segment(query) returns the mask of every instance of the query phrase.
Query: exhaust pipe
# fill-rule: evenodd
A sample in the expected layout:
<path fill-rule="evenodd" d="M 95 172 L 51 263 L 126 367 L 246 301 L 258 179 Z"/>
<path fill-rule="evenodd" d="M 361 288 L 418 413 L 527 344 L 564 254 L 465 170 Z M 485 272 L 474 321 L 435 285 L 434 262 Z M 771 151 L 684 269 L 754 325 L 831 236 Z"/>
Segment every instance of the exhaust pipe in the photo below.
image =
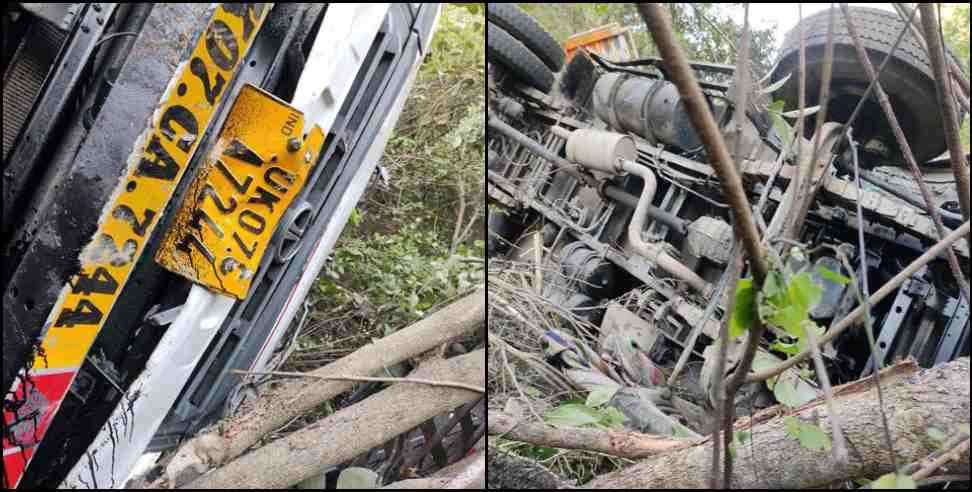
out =
<path fill-rule="evenodd" d="M 668 273 L 681 280 L 697 291 L 704 294 L 709 290 L 709 284 L 688 267 L 667 253 L 660 243 L 650 243 L 643 240 L 642 235 L 657 188 L 657 178 L 650 169 L 634 162 L 637 154 L 634 141 L 630 136 L 590 129 L 580 129 L 567 134 L 566 150 L 568 159 L 588 168 L 614 175 L 628 173 L 640 177 L 644 183 L 643 189 L 627 231 L 628 242 L 637 253 Z"/>

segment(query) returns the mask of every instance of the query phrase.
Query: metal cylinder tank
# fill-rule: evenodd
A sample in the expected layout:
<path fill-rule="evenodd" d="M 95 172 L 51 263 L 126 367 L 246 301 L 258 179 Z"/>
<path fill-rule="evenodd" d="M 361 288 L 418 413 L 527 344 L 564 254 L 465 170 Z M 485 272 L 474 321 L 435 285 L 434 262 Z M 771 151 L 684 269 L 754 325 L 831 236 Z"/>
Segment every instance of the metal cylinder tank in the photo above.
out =
<path fill-rule="evenodd" d="M 595 85 L 592 101 L 594 113 L 615 129 L 636 134 L 655 144 L 660 143 L 686 151 L 695 151 L 701 149 L 702 144 L 690 121 L 676 86 L 664 80 L 657 80 L 620 73 L 608 73 L 601 76 Z"/>

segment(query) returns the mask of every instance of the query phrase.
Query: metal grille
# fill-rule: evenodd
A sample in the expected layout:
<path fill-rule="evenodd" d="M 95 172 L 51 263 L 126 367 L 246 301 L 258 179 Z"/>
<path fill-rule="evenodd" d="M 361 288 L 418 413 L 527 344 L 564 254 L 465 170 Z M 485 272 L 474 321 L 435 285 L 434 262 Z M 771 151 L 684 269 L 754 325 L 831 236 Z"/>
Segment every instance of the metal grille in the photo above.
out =
<path fill-rule="evenodd" d="M 15 141 L 21 132 L 39 95 L 56 56 L 67 34 L 48 21 L 38 20 L 25 36 L 4 75 L 3 94 L 3 155 L 5 163 Z"/>

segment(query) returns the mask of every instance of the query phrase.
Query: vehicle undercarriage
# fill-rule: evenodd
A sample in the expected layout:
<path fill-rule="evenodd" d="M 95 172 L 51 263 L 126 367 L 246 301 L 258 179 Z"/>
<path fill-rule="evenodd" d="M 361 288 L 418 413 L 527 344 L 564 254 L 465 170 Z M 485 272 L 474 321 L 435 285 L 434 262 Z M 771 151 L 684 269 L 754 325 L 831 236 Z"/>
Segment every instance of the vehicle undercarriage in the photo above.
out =
<path fill-rule="evenodd" d="M 730 314 L 729 285 L 740 273 L 733 267 L 740 248 L 727 197 L 677 89 L 660 58 L 613 62 L 593 52 L 576 54 L 547 87 L 542 77 L 525 78 L 526 65 L 513 44 L 495 46 L 490 65 L 487 180 L 490 203 L 488 250 L 495 265 L 529 265 L 545 272 L 540 296 L 594 326 L 593 335 L 549 333 L 545 338 L 547 360 L 562 368 L 573 384 L 587 391 L 605 383 L 624 388 L 688 387 L 690 404 L 667 413 L 676 423 L 639 418 L 639 412 L 613 398 L 635 431 L 666 434 L 683 423 L 693 435 L 709 433 L 705 412 L 714 405 L 713 380 L 731 374 L 740 357 L 741 338 L 730 344 L 724 376 L 715 374 L 720 326 Z M 942 239 L 877 101 L 862 98 L 870 82 L 858 67 L 851 37 L 838 38 L 826 123 L 818 129 L 809 115 L 802 135 L 788 137 L 768 108 L 771 96 L 785 101 L 787 110 L 798 110 L 796 83 L 797 34 L 789 34 L 775 68 L 749 96 L 742 127 L 736 127 L 738 93 L 734 67 L 706 62 L 691 63 L 736 165 L 773 266 L 790 277 L 807 273 L 820 291 L 808 317 L 824 334 L 858 306 L 861 292 L 874 292 Z M 875 358 L 864 329 L 847 330 L 822 347 L 826 370 L 833 385 L 854 382 L 895 361 L 912 357 L 925 368 L 970 355 L 968 293 L 969 245 L 959 239 L 952 249 L 958 260 L 961 282 L 945 253 L 916 272 L 870 310 Z M 881 78 L 921 169 L 947 233 L 963 225 L 955 179 L 948 163 L 939 113 L 918 109 L 936 106 L 928 60 L 904 59 L 891 37 L 867 46 L 882 54 L 873 60 L 876 69 L 885 56 L 891 59 Z M 794 398 L 753 382 L 736 395 L 737 415 L 782 403 L 794 407 L 823 395 L 810 362 L 784 372 L 798 395 Z M 770 326 L 753 369 L 775 366 L 806 346 L 778 326 Z M 798 186 L 799 167 L 812 159 L 818 145 L 814 198 L 791 238 L 784 238 Z M 807 107 L 818 105 L 823 51 L 820 39 L 807 48 Z M 877 19 L 896 36 L 905 22 L 890 14 L 855 8 L 862 18 Z M 575 370 L 600 373 L 604 378 L 580 378 Z M 861 113 L 851 126 L 845 125 L 858 105 Z M 821 23 L 821 15 L 805 20 L 810 28 Z M 520 37 L 526 49 L 537 46 Z"/>

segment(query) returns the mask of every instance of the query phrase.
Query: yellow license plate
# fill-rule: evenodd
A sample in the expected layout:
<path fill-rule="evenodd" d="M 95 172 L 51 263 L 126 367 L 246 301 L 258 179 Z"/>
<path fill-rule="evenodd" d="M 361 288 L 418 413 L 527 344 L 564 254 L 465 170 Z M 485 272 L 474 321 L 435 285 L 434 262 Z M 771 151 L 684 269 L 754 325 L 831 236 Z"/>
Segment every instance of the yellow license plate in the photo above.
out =
<path fill-rule="evenodd" d="M 303 187 L 323 145 L 324 133 L 316 124 L 304 137 L 304 115 L 290 105 L 251 85 L 245 85 L 235 101 L 215 143 L 189 189 L 181 206 L 166 232 L 155 258 L 163 267 L 211 289 L 242 299 L 246 297 L 253 278 L 284 213 Z"/>

